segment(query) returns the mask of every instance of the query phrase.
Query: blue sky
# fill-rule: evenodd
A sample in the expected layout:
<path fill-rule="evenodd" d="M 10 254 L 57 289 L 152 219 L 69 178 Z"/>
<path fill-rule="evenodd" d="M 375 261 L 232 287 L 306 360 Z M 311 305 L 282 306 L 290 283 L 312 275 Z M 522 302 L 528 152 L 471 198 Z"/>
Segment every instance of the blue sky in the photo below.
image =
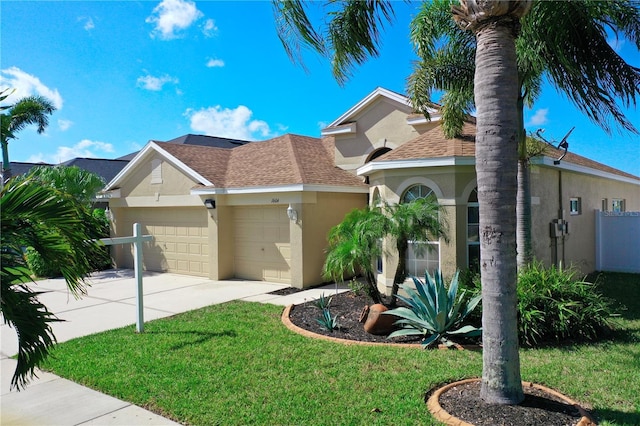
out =
<path fill-rule="evenodd" d="M 46 132 L 40 136 L 31 128 L 21 131 L 9 146 L 10 160 L 57 163 L 75 157 L 116 158 L 139 149 L 150 140 L 167 140 L 189 133 L 204 134 L 252 140 L 262 140 L 288 133 L 319 136 L 319 131 L 379 86 L 404 94 L 414 55 L 408 40 L 409 23 L 420 3 L 396 3 L 396 22 L 384 30 L 382 54 L 356 69 L 351 79 L 341 88 L 332 77 L 329 63 L 314 54 L 304 55 L 307 72 L 289 60 L 276 34 L 271 3 L 266 1 L 193 1 L 183 0 L 144 1 L 4 1 L 0 2 L 0 87 L 17 87 L 14 99 L 33 94 L 48 96 L 57 107 Z M 547 140 L 559 140 L 575 125 L 569 141 L 571 151 L 640 176 L 640 137 L 627 133 L 608 136 L 551 87 L 545 87 L 535 106 L 524 113 L 528 131 L 544 128 Z M 631 43 L 620 40 L 616 45 L 621 55 L 632 65 L 640 66 L 640 55 Z M 626 111 L 630 121 L 640 128 L 640 114 L 636 108 Z"/>

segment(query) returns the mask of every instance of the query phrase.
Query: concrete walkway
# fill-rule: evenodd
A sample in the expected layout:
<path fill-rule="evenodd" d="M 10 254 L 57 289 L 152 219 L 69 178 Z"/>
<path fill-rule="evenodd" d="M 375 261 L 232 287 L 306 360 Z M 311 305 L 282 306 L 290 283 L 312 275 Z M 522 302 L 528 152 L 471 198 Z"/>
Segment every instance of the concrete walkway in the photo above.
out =
<path fill-rule="evenodd" d="M 100 393 L 49 373 L 38 372 L 39 378 L 34 380 L 22 391 L 10 391 L 10 382 L 16 364 L 16 360 L 8 358 L 17 353 L 17 337 L 14 330 L 3 323 L 0 327 L 1 394 L 0 399 L 1 414 L 0 424 L 5 425 L 174 425 L 178 424 L 134 405 Z M 110 270 L 94 274 L 89 280 L 90 286 L 86 295 L 77 300 L 68 292 L 63 278 L 39 281 L 33 290 L 48 292 L 40 296 L 40 301 L 65 322 L 52 323 L 53 331 L 59 342 L 136 323 L 136 284 L 132 270 Z M 283 296 L 275 296 L 268 293 L 288 286 L 281 284 L 241 280 L 213 281 L 201 278 L 174 274 L 149 272 L 144 274 L 144 322 L 215 304 L 236 300 L 243 300 L 287 306 L 318 298 L 323 293 L 335 292 L 335 286 L 331 285 Z"/>

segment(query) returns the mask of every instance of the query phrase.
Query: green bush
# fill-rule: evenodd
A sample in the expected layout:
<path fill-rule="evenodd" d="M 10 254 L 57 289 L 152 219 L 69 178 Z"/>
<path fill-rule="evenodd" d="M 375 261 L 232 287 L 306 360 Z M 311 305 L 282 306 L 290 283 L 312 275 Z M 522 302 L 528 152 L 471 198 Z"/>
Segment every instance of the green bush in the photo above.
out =
<path fill-rule="evenodd" d="M 522 345 L 534 345 L 540 342 L 561 342 L 567 340 L 594 340 L 608 335 L 612 329 L 612 319 L 614 315 L 612 302 L 599 292 L 596 284 L 577 279 L 575 269 L 561 269 L 554 266 L 546 268 L 537 262 L 519 272 L 517 288 L 518 298 L 519 335 Z"/>
<path fill-rule="evenodd" d="M 598 289 L 597 284 L 576 278 L 577 274 L 575 269 L 560 269 L 554 266 L 546 268 L 539 262 L 535 262 L 519 272 L 517 288 L 518 300 L 518 326 L 520 343 L 524 346 L 532 346 L 542 343 L 558 343 L 569 340 L 595 340 L 608 336 L 612 330 L 614 314 L 613 301 L 603 296 Z M 460 286 L 473 296 L 481 293 L 480 275 L 468 270 L 460 275 Z M 476 325 L 481 324 L 482 311 L 481 307 L 468 316 L 469 323 Z"/>
<path fill-rule="evenodd" d="M 28 247 L 25 253 L 25 257 L 28 266 L 32 273 L 35 277 L 44 278 L 56 277 L 61 275 L 60 269 L 56 266 L 47 264 L 39 253 L 32 247 Z"/>

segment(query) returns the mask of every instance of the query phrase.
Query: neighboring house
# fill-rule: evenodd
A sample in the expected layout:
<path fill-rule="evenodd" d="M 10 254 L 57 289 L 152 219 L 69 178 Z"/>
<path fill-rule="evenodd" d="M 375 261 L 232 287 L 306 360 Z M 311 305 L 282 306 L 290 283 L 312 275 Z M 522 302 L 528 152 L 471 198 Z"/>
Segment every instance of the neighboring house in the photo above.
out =
<path fill-rule="evenodd" d="M 33 167 L 40 166 L 45 166 L 50 167 L 54 166 L 53 164 L 43 163 L 44 162 L 39 163 L 19 162 L 14 162 L 10 161 L 11 173 L 12 176 L 16 176 L 28 173 Z M 0 170 L 2 170 L 2 162 L 0 162 Z"/>
<path fill-rule="evenodd" d="M 233 148 L 244 145 L 251 142 L 245 140 L 225 138 L 221 137 L 202 135 L 188 134 L 165 142 L 175 144 L 204 146 L 222 148 Z M 129 161 L 134 158 L 137 153 L 137 151 L 118 158 L 118 160 L 125 160 Z M 159 141 L 151 140 L 154 142 L 161 142 Z"/>
<path fill-rule="evenodd" d="M 475 166 L 475 120 L 469 119 L 460 138 L 445 140 L 436 110 L 432 112 L 430 121 L 415 113 L 406 97 L 379 87 L 322 131 L 322 139 L 291 135 L 228 149 L 149 142 L 105 188 L 114 218 L 113 233 L 117 236 L 130 235 L 133 222 L 143 223 L 145 233 L 154 235 L 156 241 L 144 250 L 146 269 L 199 275 L 215 279 L 239 278 L 273 281 L 304 287 L 320 284 L 327 232 L 351 210 L 384 200 L 393 204 L 421 197 L 435 197 L 444 207 L 444 216 L 449 224 L 450 242 L 430 241 L 431 249 L 421 258 L 409 253 L 409 270 L 420 276 L 425 269 L 441 268 L 446 274 L 475 265 L 479 261 L 478 212 Z M 545 263 L 574 264 L 586 273 L 595 269 L 595 209 L 640 211 L 640 178 L 570 153 L 554 164 L 563 153 L 550 146 L 544 156 L 532 159 L 532 223 L 535 256 Z M 396 262 L 392 250 L 378 262 L 378 282 L 381 290 L 390 293 Z M 114 251 L 117 266 L 132 267 L 131 249 L 122 247 Z M 382 243 L 391 249 L 390 240 Z"/>

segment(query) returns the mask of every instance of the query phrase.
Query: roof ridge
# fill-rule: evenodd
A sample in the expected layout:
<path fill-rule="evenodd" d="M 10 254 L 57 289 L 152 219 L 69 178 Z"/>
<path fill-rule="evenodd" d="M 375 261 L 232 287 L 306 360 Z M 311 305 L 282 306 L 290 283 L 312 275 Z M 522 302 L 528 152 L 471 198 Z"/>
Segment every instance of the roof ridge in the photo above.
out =
<path fill-rule="evenodd" d="M 301 157 L 298 152 L 298 147 L 293 138 L 294 134 L 287 134 L 282 137 L 287 141 L 288 149 L 293 161 L 292 161 L 294 169 L 293 171 L 296 176 L 301 182 L 305 182 L 306 175 L 300 161 Z"/>

